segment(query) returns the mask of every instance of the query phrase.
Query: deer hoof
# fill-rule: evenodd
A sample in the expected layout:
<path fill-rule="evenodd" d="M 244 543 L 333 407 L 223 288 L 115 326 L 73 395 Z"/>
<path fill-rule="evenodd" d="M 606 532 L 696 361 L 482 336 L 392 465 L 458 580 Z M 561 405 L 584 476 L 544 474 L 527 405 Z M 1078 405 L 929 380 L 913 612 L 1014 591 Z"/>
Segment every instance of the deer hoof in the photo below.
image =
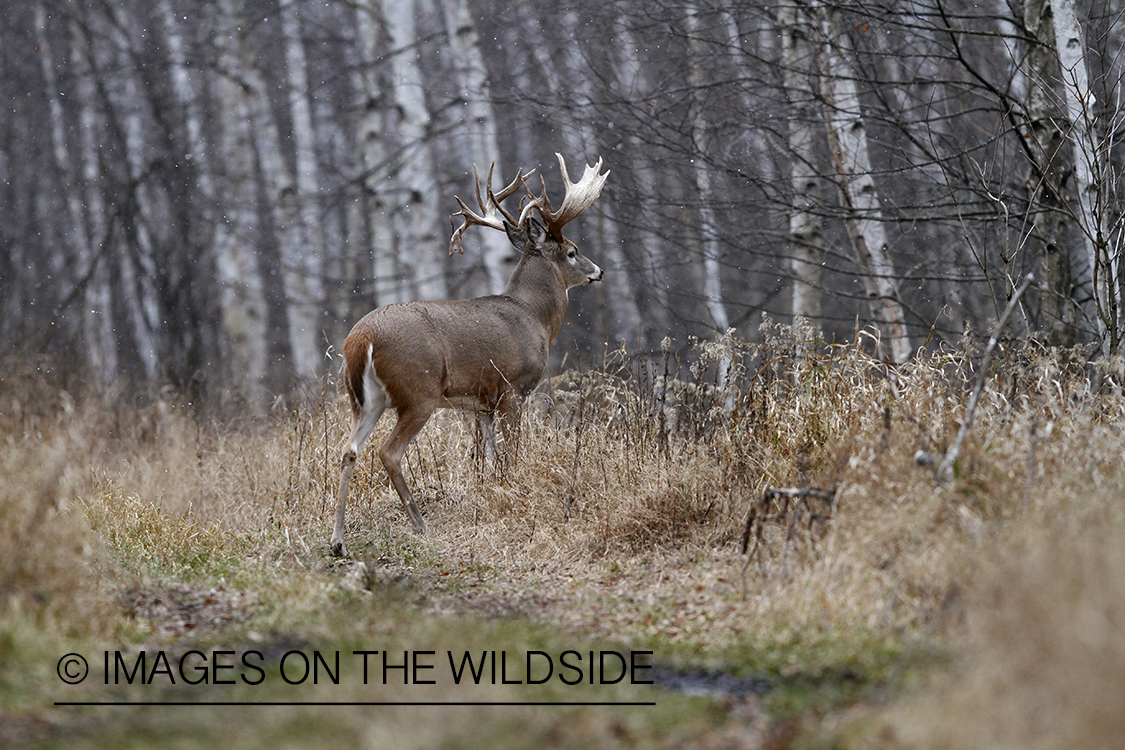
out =
<path fill-rule="evenodd" d="M 333 540 L 331 547 L 331 554 L 336 557 L 345 557 L 347 554 L 343 539 Z"/>

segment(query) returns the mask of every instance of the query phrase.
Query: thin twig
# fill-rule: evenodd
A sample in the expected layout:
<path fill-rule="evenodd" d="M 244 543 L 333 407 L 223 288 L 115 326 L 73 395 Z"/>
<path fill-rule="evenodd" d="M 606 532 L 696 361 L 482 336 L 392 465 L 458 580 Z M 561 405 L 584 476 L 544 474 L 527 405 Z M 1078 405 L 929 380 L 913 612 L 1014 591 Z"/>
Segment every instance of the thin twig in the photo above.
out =
<path fill-rule="evenodd" d="M 937 474 L 939 483 L 946 486 L 952 478 L 952 468 L 959 456 L 963 442 L 971 426 L 983 387 L 986 380 L 991 357 L 1001 333 L 1005 328 L 1022 295 L 1034 281 L 1033 275 L 1029 273 L 1013 294 L 1006 308 L 996 325 L 984 353 L 972 395 L 963 421 L 954 443 L 941 462 Z"/>

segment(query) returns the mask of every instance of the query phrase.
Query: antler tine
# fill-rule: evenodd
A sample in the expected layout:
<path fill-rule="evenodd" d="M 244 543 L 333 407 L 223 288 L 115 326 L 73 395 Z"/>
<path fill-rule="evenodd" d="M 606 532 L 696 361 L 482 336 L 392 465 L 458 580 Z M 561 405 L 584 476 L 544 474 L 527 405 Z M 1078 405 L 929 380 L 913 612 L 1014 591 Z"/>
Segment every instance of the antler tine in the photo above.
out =
<path fill-rule="evenodd" d="M 509 223 L 518 226 L 520 222 L 517 221 L 510 212 L 502 206 L 502 201 L 506 199 L 516 192 L 521 186 L 525 186 L 526 179 L 532 175 L 536 170 L 532 169 L 525 175 L 521 168 L 511 183 L 502 189 L 498 193 L 494 193 L 491 188 L 491 169 L 488 184 L 488 196 L 490 201 Z"/>
<path fill-rule="evenodd" d="M 478 205 L 482 213 L 478 214 L 469 208 L 458 196 L 454 197 L 461 209 L 450 218 L 452 234 L 449 250 L 450 256 L 455 252 L 464 252 L 461 239 L 466 229 L 473 225 L 486 226 L 504 232 L 504 224 L 496 215 L 498 209 L 509 222 L 515 223 L 514 219 L 508 211 L 501 206 L 500 202 L 516 191 L 531 173 L 524 175 L 521 168 L 514 180 L 497 194 L 491 188 L 495 162 L 491 162 L 486 189 L 487 201 L 482 193 L 477 166 L 473 164 L 474 186 Z M 457 215 L 465 218 L 462 225 L 457 228 L 454 219 Z"/>
<path fill-rule="evenodd" d="M 582 178 L 576 184 L 570 181 L 565 162 L 562 154 L 556 153 L 564 183 L 565 191 L 564 200 L 557 213 L 560 226 L 571 220 L 580 214 L 596 201 L 600 194 L 608 177 L 609 173 L 599 174 L 604 160 L 600 157 L 593 167 L 586 165 Z"/>
<path fill-rule="evenodd" d="M 531 177 L 537 170 L 531 169 L 525 175 L 521 167 L 512 182 L 495 195 L 496 201 L 502 201 L 509 197 L 517 191 L 525 183 L 527 178 Z"/>
<path fill-rule="evenodd" d="M 477 203 L 481 210 L 484 216 L 488 216 L 488 208 L 482 196 L 477 167 L 474 161 L 473 165 L 474 187 L 476 193 Z M 495 162 L 490 163 L 487 180 L 487 187 L 491 186 Z"/>
<path fill-rule="evenodd" d="M 537 199 L 529 193 L 530 199 L 525 205 L 522 198 L 521 201 L 521 211 L 515 226 L 522 227 L 527 218 L 533 210 L 539 209 L 541 216 L 543 212 Z"/>
<path fill-rule="evenodd" d="M 537 207 L 549 231 L 557 237 L 561 237 L 561 228 L 586 210 L 600 195 L 609 173 L 600 174 L 603 162 L 600 157 L 593 167 L 586 165 L 582 178 L 577 183 L 571 182 L 563 155 L 556 153 L 565 190 L 563 202 L 557 211 L 553 210 L 546 189 L 545 181 L 541 177 L 542 189 L 540 196 L 536 197 L 528 190 L 531 201 L 521 217 L 521 223 L 532 206 Z"/>

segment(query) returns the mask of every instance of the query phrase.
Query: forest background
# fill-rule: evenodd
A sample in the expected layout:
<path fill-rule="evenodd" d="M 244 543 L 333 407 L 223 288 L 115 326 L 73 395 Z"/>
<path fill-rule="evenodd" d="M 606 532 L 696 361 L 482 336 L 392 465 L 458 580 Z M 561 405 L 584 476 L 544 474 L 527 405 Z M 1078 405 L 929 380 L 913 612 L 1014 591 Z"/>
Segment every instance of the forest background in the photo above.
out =
<path fill-rule="evenodd" d="M 1024 274 L 1040 280 L 1013 317 L 1014 334 L 1036 333 L 1050 346 L 1092 341 L 1111 354 L 1121 338 L 1121 82 L 1125 37 L 1120 2 L 909 0 L 879 3 L 741 2 L 492 3 L 487 0 L 269 0 L 78 2 L 3 2 L 0 155 L 5 220 L 0 228 L 0 352 L 19 358 L 46 353 L 95 390 L 113 397 L 169 386 L 194 398 L 263 407 L 298 381 L 325 373 L 350 325 L 375 305 L 416 298 L 464 297 L 501 292 L 514 258 L 503 233 L 474 230 L 463 257 L 446 258 L 454 195 L 473 198 L 472 168 L 496 163 L 497 183 L 532 167 L 561 195 L 554 151 L 569 157 L 572 172 L 602 156 L 612 174 L 602 199 L 572 231 L 582 250 L 607 270 L 603 286 L 579 293 L 555 354 L 595 357 L 622 344 L 633 354 L 656 353 L 664 337 L 754 336 L 762 318 L 809 318 L 832 340 L 850 340 L 858 326 L 877 330 L 882 356 L 901 363 L 922 345 L 958 340 L 966 326 L 986 330 Z"/>

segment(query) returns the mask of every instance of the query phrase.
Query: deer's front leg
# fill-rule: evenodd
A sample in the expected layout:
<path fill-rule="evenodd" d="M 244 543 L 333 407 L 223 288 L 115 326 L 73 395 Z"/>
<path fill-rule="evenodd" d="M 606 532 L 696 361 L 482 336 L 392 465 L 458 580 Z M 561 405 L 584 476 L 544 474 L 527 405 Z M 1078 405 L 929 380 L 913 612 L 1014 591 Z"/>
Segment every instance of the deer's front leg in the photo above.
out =
<path fill-rule="evenodd" d="M 495 437 L 494 416 L 493 412 L 483 410 L 477 412 L 477 421 L 484 453 L 486 465 L 489 469 L 494 469 L 496 465 L 496 454 Z"/>

